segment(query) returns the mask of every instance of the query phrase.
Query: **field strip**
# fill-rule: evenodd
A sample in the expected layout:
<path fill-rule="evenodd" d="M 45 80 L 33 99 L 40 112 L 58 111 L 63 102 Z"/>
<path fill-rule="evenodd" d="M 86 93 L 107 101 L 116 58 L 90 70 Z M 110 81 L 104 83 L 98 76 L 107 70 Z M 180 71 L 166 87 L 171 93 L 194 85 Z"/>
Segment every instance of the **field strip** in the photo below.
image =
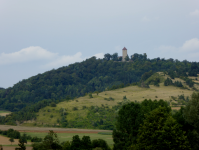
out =
<path fill-rule="evenodd" d="M 112 130 L 103 130 L 87 129 L 83 129 L 67 128 L 60 128 L 44 127 L 32 127 L 16 126 L 4 125 L 0 125 L 0 130 L 7 130 L 11 128 L 18 131 L 23 132 L 49 132 L 47 131 L 52 130 L 57 133 L 91 133 L 106 132 L 112 132 Z"/>

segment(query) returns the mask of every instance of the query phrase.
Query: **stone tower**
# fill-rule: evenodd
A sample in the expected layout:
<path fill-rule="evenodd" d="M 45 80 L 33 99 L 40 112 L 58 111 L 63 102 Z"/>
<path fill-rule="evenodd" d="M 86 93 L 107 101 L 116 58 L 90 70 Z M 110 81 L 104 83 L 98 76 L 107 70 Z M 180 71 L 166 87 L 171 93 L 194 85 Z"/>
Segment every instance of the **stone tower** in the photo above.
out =
<path fill-rule="evenodd" d="M 125 47 L 121 50 L 123 51 L 122 61 L 125 61 L 125 59 L 127 55 L 127 49 Z"/>

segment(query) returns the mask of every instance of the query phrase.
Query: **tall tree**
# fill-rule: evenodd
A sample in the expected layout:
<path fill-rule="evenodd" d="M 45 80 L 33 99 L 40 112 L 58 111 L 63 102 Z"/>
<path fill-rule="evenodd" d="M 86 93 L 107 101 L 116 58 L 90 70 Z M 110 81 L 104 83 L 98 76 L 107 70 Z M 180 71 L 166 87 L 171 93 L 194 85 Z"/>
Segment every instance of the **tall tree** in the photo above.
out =
<path fill-rule="evenodd" d="M 138 137 L 137 140 L 137 144 L 131 146 L 131 149 L 143 150 L 160 150 L 164 149 L 175 150 L 189 150 L 190 146 L 187 138 L 184 134 L 176 120 L 172 118 L 171 114 L 167 112 L 166 108 L 162 107 L 160 107 L 150 112 L 150 114 L 148 115 L 139 129 Z"/>
<path fill-rule="evenodd" d="M 141 112 L 141 105 L 137 103 L 132 102 L 123 106 L 120 110 L 118 114 L 116 126 L 116 129 L 113 130 L 113 137 L 114 145 L 113 150 L 120 150 L 128 148 L 132 143 L 132 142 L 135 143 L 135 142 L 139 127 L 139 125 L 142 121 L 143 115 Z"/>

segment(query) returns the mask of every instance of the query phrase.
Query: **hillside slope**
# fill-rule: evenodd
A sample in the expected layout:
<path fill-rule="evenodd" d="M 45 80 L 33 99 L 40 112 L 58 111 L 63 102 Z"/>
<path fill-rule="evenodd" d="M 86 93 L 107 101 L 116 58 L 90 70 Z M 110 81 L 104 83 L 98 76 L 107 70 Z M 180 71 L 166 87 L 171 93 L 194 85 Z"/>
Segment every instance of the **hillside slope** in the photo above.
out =
<path fill-rule="evenodd" d="M 23 125 L 27 126 L 61 126 L 62 124 L 61 120 L 65 119 L 66 123 L 66 127 L 92 128 L 111 129 L 113 128 L 109 127 L 114 124 L 116 115 L 117 117 L 117 112 L 121 105 L 125 101 L 129 102 L 131 101 L 136 102 L 140 102 L 146 99 L 156 100 L 162 99 L 166 101 L 171 105 L 173 109 L 179 109 L 181 105 L 185 104 L 185 99 L 191 97 L 193 90 L 188 88 L 184 89 L 178 87 L 172 86 L 164 86 L 163 80 L 158 86 L 150 85 L 149 84 L 150 88 L 143 88 L 136 86 L 130 86 L 114 90 L 101 92 L 102 93 L 93 93 L 92 98 L 88 95 L 71 100 L 58 103 L 55 107 L 48 106 L 39 110 L 37 114 L 37 119 L 35 120 L 25 122 Z M 174 78 L 176 79 L 172 81 L 179 81 L 183 82 L 184 81 L 178 78 Z M 163 73 L 160 73 L 165 80 L 168 76 L 166 74 L 164 77 Z M 100 125 L 100 120 L 103 122 Z M 126 97 L 126 100 L 123 98 Z"/>

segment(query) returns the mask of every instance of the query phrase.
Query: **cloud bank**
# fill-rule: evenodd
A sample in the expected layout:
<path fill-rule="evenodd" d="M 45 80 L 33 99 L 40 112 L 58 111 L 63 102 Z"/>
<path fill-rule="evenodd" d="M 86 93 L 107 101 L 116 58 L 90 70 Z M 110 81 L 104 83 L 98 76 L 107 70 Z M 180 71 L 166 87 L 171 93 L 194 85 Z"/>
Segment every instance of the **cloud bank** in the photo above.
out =
<path fill-rule="evenodd" d="M 199 17 L 199 10 L 197 9 L 194 11 L 189 13 L 190 16 L 195 16 Z"/>
<path fill-rule="evenodd" d="M 0 56 L 0 65 L 3 65 L 17 63 L 27 62 L 37 60 L 46 60 L 51 59 L 57 57 L 58 54 L 57 53 L 53 53 L 46 50 L 38 46 L 30 46 L 32 47 L 25 48 L 17 52 L 9 53 L 1 53 Z"/>
<path fill-rule="evenodd" d="M 1 53 L 0 56 L 0 65 L 5 65 L 23 63 L 32 63 L 40 61 L 42 62 L 39 62 L 40 66 L 39 67 L 48 69 L 57 68 L 71 64 L 76 62 L 80 62 L 88 58 L 93 57 L 91 56 L 83 58 L 81 52 L 77 52 L 76 54 L 72 55 L 59 55 L 58 53 L 54 53 L 42 48 L 38 46 L 30 46 L 30 47 L 22 49 L 22 50 L 16 52 L 10 53 Z M 103 58 L 105 54 L 101 53 L 96 53 L 98 54 L 92 55 L 95 56 L 97 58 Z"/>
<path fill-rule="evenodd" d="M 162 52 L 165 53 L 171 53 L 171 54 L 179 56 L 184 57 L 183 59 L 188 59 L 194 61 L 198 61 L 199 53 L 199 40 L 198 38 L 195 38 L 188 40 L 183 43 L 182 46 L 178 47 L 172 46 L 167 46 L 163 45 L 159 47 L 158 48 L 157 50 Z"/>

